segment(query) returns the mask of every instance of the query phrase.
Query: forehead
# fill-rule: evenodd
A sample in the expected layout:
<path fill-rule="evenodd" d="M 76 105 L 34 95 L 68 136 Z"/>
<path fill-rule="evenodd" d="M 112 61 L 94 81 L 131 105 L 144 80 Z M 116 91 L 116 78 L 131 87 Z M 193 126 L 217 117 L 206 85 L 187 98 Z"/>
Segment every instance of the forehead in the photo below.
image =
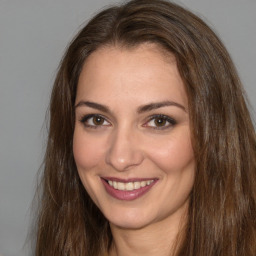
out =
<path fill-rule="evenodd" d="M 134 56 L 138 56 L 138 58 L 141 58 L 145 60 L 149 59 L 153 60 L 154 59 L 158 59 L 159 61 L 171 64 L 171 65 L 176 64 L 176 59 L 174 54 L 170 52 L 165 49 L 160 45 L 155 43 L 149 43 L 145 42 L 147 43 L 143 43 L 136 45 L 132 46 L 128 46 L 120 44 L 110 45 L 106 45 L 101 47 L 95 51 L 91 53 L 85 61 L 84 66 L 88 66 L 88 62 L 92 62 L 96 60 L 98 60 L 98 58 L 105 59 L 103 58 L 107 55 L 106 54 L 110 56 L 111 54 L 115 55 L 122 56 L 125 61 L 129 61 Z M 154 65 L 154 62 L 151 63 Z M 111 61 L 110 58 L 109 61 Z"/>
<path fill-rule="evenodd" d="M 186 96 L 183 83 L 178 71 L 175 56 L 154 44 L 144 44 L 131 48 L 115 46 L 109 46 L 103 47 L 97 50 L 90 55 L 85 62 L 79 79 L 77 93 L 77 98 L 84 97 L 100 98 L 102 102 L 111 96 L 112 98 L 125 97 L 136 98 L 141 101 L 151 100 L 153 101 L 161 96 L 163 100 L 170 100 L 170 97 L 175 98 L 183 102 L 186 101 Z"/>

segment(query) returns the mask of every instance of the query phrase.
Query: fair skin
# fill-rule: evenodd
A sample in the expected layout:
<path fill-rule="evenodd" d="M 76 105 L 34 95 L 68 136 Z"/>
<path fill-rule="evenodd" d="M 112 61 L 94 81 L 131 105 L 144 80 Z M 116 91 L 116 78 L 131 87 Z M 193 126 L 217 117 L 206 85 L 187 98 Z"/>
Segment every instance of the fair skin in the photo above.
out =
<path fill-rule="evenodd" d="M 187 98 L 182 80 L 178 72 L 174 56 L 165 52 L 153 44 L 143 44 L 134 48 L 129 49 L 116 46 L 109 46 L 98 49 L 87 58 L 79 78 L 75 106 L 76 116 L 73 146 L 74 156 L 80 178 L 85 188 L 94 202 L 109 221 L 114 240 L 110 255 L 128 256 L 133 255 L 164 256 L 170 254 L 179 230 L 185 225 L 190 193 L 193 188 L 195 163 L 191 144 Z"/>

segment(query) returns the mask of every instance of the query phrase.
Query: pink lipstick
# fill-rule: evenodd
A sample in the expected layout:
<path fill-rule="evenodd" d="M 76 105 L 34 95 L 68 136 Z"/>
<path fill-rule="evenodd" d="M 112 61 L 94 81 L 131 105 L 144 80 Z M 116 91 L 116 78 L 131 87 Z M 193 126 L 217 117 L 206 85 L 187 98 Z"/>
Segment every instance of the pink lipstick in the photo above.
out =
<path fill-rule="evenodd" d="M 103 178 L 101 179 L 106 190 L 108 194 L 109 194 L 116 199 L 129 201 L 134 200 L 140 197 L 146 193 L 155 185 L 158 180 L 159 179 L 138 179 L 122 180 L 115 178 L 110 177 L 112 178 Z"/>

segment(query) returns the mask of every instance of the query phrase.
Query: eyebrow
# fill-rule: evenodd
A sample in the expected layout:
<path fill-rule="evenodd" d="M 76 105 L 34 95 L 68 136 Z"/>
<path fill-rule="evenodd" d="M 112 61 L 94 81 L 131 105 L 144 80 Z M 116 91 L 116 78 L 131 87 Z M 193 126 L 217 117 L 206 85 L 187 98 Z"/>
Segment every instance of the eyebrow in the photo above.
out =
<path fill-rule="evenodd" d="M 161 101 L 163 102 L 150 103 L 142 106 L 137 109 L 137 111 L 139 114 L 150 111 L 160 108 L 170 106 L 174 106 L 179 108 L 186 112 L 186 110 L 184 106 L 176 102 L 170 101 Z M 75 104 L 75 108 L 83 106 L 88 106 L 88 107 L 96 109 L 102 111 L 106 113 L 110 113 L 111 112 L 110 109 L 106 106 L 98 103 L 87 101 L 80 101 L 76 106 Z"/>
<path fill-rule="evenodd" d="M 96 109 L 102 111 L 106 113 L 110 113 L 110 111 L 108 107 L 104 105 L 93 102 L 87 101 L 80 101 L 76 106 L 75 104 L 75 108 L 83 106 L 88 106 L 88 107 Z"/>
<path fill-rule="evenodd" d="M 137 112 L 140 113 L 141 113 L 153 110 L 164 107 L 170 106 L 174 106 L 179 108 L 186 112 L 186 108 L 182 105 L 176 102 L 170 101 L 162 101 L 164 102 L 160 102 L 152 103 L 139 107 Z"/>

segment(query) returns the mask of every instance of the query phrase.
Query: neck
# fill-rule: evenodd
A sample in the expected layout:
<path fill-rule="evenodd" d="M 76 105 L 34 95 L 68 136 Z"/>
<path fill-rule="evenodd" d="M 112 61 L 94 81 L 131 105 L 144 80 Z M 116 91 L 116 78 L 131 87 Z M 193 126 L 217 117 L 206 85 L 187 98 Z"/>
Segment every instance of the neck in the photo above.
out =
<path fill-rule="evenodd" d="M 167 217 L 169 218 L 146 226 L 141 228 L 135 229 L 123 228 L 110 224 L 111 229 L 113 237 L 113 243 L 110 251 L 109 256 L 131 256 L 129 255 L 138 256 L 144 255 L 151 256 L 166 256 L 175 255 L 176 250 L 177 250 L 182 239 L 182 232 L 184 229 L 187 218 L 184 218 L 185 215 L 177 220 L 177 216 Z"/>

